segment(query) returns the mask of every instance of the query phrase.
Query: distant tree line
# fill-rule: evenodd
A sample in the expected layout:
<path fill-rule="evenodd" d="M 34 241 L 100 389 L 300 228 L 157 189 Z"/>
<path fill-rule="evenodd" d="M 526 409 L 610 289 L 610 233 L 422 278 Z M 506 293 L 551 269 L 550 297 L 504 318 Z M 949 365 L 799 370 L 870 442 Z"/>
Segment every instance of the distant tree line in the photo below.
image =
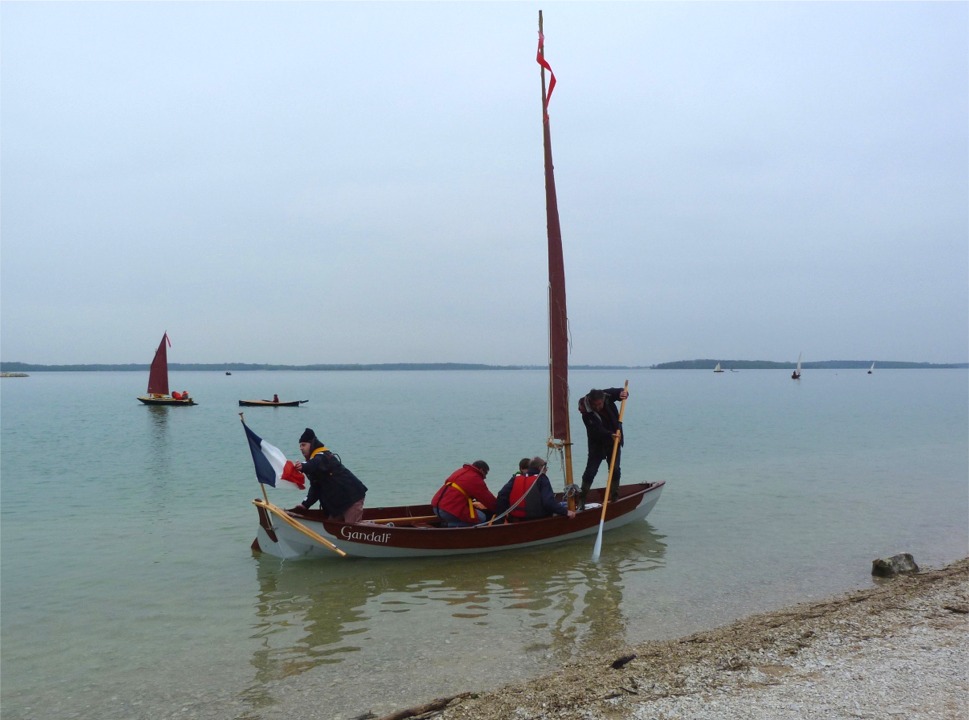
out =
<path fill-rule="evenodd" d="M 227 372 L 264 371 L 380 371 L 394 370 L 419 371 L 516 370 L 545 370 L 547 365 L 494 365 L 470 363 L 411 363 L 291 365 L 273 364 L 231 363 L 222 364 L 170 363 L 168 369 L 178 371 L 204 371 Z M 713 370 L 718 362 L 723 370 L 778 369 L 793 369 L 797 363 L 753 360 L 726 360 L 699 359 L 665 363 L 649 366 L 607 365 L 573 365 L 572 369 L 620 370 L 629 369 L 680 369 Z M 77 364 L 49 365 L 18 362 L 0 362 L 0 373 L 104 371 L 124 371 L 147 372 L 150 364 Z M 891 361 L 876 361 L 876 369 L 907 369 L 930 368 L 936 369 L 969 368 L 969 363 L 940 364 Z M 837 361 L 802 362 L 802 369 L 858 369 L 870 367 L 871 361 Z"/>
<path fill-rule="evenodd" d="M 789 370 L 796 367 L 796 361 L 782 362 L 755 360 L 731 360 L 697 359 L 651 365 L 649 369 L 680 369 L 713 370 L 719 362 L 722 370 L 777 369 Z M 876 369 L 942 369 L 969 368 L 969 363 L 960 363 L 940 364 L 917 362 L 875 360 Z M 827 361 L 802 362 L 802 369 L 868 369 L 873 361 L 836 360 Z"/>
<path fill-rule="evenodd" d="M 546 366 L 512 365 L 504 366 L 470 363 L 394 363 L 372 364 L 323 364 L 301 365 L 236 363 L 215 364 L 186 363 L 168 363 L 169 370 L 178 371 L 205 371 L 228 372 L 263 371 L 335 371 L 424 370 L 444 371 L 457 370 L 500 370 L 545 369 Z M 65 372 L 90 371 L 131 371 L 148 372 L 150 364 L 75 364 L 49 365 L 18 362 L 0 362 L 0 372 L 22 372 L 61 371 Z"/>

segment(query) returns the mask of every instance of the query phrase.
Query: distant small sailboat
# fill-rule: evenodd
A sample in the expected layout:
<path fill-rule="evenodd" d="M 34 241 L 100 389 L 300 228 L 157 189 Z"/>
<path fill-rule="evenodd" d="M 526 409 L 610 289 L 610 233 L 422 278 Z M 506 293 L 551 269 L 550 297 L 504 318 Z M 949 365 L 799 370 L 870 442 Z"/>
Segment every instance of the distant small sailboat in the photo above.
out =
<path fill-rule="evenodd" d="M 715 373 L 721 373 L 725 371 L 721 368 L 721 364 L 718 362 L 715 367 L 714 370 Z"/>
<path fill-rule="evenodd" d="M 867 374 L 873 374 L 873 371 L 875 366 L 875 362 L 872 362 L 872 363 L 868 371 L 867 370 Z"/>
<path fill-rule="evenodd" d="M 169 393 L 169 386 L 167 356 L 167 347 L 171 345 L 166 331 L 156 351 L 150 369 L 147 391 L 147 395 L 136 398 L 146 405 L 160 405 L 187 406 L 196 404 L 187 391 Z"/>
<path fill-rule="evenodd" d="M 799 352 L 799 357 L 797 363 L 796 369 L 792 374 L 791 378 L 797 380 L 801 379 L 801 362 L 802 358 Z"/>

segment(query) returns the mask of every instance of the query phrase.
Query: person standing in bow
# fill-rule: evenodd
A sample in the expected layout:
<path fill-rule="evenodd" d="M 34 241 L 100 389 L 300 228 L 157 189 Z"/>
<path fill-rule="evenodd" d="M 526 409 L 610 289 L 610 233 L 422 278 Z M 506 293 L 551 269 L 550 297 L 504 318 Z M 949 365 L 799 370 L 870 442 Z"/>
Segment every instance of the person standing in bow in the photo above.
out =
<path fill-rule="evenodd" d="M 603 460 L 608 463 L 611 457 L 616 438 L 619 438 L 611 487 L 610 500 L 617 499 L 621 474 L 620 463 L 623 441 L 622 428 L 616 403 L 628 397 L 628 392 L 622 388 L 610 388 L 605 390 L 593 389 L 579 401 L 579 409 L 587 432 L 588 444 L 588 456 L 579 494 L 579 508 L 584 509 L 586 495 L 591 488 L 595 477 Z"/>
<path fill-rule="evenodd" d="M 486 485 L 485 480 L 490 468 L 484 460 L 477 460 L 470 464 L 465 464 L 450 475 L 442 486 L 435 494 L 431 502 L 435 513 L 441 520 L 444 527 L 467 527 L 485 522 L 495 509 L 497 500 Z"/>
<path fill-rule="evenodd" d="M 326 513 L 329 519 L 349 523 L 357 523 L 362 519 L 364 503 L 367 487 L 347 468 L 343 465 L 339 457 L 326 448 L 311 428 L 306 428 L 299 440 L 299 448 L 306 461 L 294 463 L 295 468 L 306 476 L 310 484 L 306 499 L 291 510 L 299 512 L 305 511 L 318 501 L 322 510 Z"/>

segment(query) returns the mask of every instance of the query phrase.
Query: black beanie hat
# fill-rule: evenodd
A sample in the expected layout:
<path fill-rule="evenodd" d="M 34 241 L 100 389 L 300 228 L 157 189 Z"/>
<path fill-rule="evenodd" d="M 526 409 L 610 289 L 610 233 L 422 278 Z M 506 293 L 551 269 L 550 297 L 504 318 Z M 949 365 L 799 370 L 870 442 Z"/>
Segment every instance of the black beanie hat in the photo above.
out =
<path fill-rule="evenodd" d="M 315 432 L 310 428 L 306 428 L 300 437 L 299 440 L 300 443 L 312 443 L 316 436 Z"/>

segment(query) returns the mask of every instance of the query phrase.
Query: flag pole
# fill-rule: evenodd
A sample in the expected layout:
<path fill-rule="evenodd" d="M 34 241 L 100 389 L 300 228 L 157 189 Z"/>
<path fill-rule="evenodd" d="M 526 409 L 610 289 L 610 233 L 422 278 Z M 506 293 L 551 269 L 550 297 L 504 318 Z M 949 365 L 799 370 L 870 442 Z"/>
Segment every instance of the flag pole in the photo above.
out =
<path fill-rule="evenodd" d="M 602 508 L 598 533 L 595 543 L 592 558 L 594 562 L 598 562 L 600 555 L 604 525 L 611 488 L 611 484 L 615 467 L 618 450 L 621 439 L 621 427 L 623 419 L 625 406 L 627 398 L 623 398 L 620 406 L 620 410 L 618 420 L 619 424 L 613 446 L 604 498 L 602 504 Z M 628 396 L 628 378 L 624 385 L 624 391 Z"/>
<path fill-rule="evenodd" d="M 317 533 L 291 517 L 288 512 L 271 503 L 268 498 L 264 483 L 260 482 L 259 483 L 265 501 L 253 500 L 253 504 L 264 509 L 278 517 L 295 529 L 310 538 L 330 549 L 342 557 L 346 557 L 346 553 L 331 542 Z M 239 411 L 240 420 L 245 430 L 244 417 L 244 413 Z"/>

